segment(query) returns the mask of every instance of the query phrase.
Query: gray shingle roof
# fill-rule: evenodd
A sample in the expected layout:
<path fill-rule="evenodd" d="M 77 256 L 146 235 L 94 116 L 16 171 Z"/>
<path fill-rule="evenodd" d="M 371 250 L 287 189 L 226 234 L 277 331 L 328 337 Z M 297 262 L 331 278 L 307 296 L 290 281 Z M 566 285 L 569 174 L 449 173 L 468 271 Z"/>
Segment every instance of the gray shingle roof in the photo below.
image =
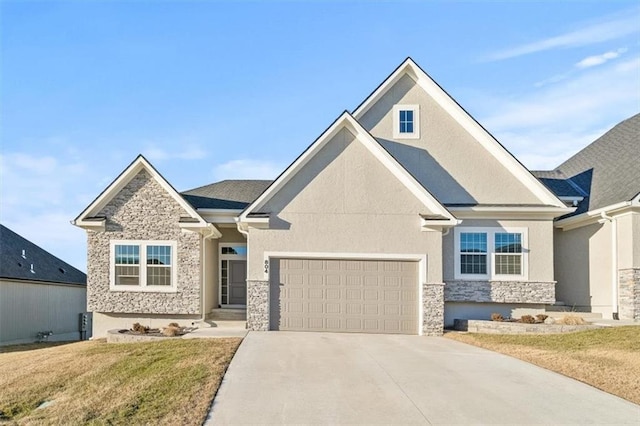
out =
<path fill-rule="evenodd" d="M 195 208 L 224 209 L 243 209 L 260 196 L 273 181 L 268 180 L 226 180 L 185 191 L 180 194 Z"/>
<path fill-rule="evenodd" d="M 537 171 L 532 173 L 558 195 L 570 195 L 573 187 L 587 196 L 579 205 L 574 215 L 618 203 L 632 200 L 640 191 L 640 113 L 621 122 L 595 141 L 560 165 L 553 171 Z"/>
<path fill-rule="evenodd" d="M 3 225 L 0 225 L 0 277 L 19 280 L 42 281 L 85 286 L 87 277 L 84 273 L 22 237 Z M 33 263 L 33 273 L 30 271 Z M 25 257 L 22 256 L 24 250 Z"/>

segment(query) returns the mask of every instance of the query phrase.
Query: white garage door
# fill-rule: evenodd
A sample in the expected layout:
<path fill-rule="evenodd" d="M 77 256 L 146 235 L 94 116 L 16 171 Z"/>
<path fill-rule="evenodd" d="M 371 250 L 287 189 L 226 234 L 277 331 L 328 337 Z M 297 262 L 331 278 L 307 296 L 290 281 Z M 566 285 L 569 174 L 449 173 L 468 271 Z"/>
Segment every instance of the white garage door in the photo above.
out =
<path fill-rule="evenodd" d="M 314 259 L 271 259 L 271 287 L 270 326 L 273 330 L 352 332 L 410 334 L 418 334 L 418 263 L 409 261 Z"/>

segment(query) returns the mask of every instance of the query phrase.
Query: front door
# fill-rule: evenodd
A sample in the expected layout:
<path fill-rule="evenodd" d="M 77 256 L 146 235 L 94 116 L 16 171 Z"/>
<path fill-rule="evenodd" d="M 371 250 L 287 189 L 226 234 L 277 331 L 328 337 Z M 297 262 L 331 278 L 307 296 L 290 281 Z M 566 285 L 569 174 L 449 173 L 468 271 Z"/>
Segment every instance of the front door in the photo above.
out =
<path fill-rule="evenodd" d="M 228 283 L 229 289 L 229 304 L 236 305 L 246 305 L 246 260 L 229 260 L 229 279 Z"/>

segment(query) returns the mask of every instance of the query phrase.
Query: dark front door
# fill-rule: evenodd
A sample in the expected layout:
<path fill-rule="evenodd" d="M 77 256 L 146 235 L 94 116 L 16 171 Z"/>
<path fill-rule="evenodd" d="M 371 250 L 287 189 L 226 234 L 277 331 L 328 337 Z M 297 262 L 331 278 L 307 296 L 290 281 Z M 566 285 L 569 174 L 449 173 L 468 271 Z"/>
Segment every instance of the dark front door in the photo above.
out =
<path fill-rule="evenodd" d="M 229 304 L 246 305 L 246 260 L 229 260 Z"/>

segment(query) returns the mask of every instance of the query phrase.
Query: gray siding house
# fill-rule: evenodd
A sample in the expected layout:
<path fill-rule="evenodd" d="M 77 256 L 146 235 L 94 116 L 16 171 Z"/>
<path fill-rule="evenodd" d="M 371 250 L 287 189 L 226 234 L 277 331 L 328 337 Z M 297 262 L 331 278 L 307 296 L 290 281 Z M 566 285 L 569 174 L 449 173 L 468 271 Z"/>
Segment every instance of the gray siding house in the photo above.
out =
<path fill-rule="evenodd" d="M 77 340 L 81 338 L 79 314 L 86 312 L 86 275 L 82 272 L 51 254 L 4 226 L 0 224 L 0 345 L 30 343 L 38 340 L 38 333 L 47 333 L 46 341 L 60 341 Z M 90 337 L 90 329 L 87 334 L 81 337 Z"/>
<path fill-rule="evenodd" d="M 509 315 L 520 310 L 540 310 L 556 301 L 556 279 L 554 275 L 554 220 L 575 211 L 522 165 L 420 68 L 408 57 L 355 111 L 343 113 L 274 181 L 224 181 L 179 193 L 141 155 L 73 221 L 88 232 L 88 309 L 94 312 L 94 336 L 102 336 L 110 328 L 127 328 L 136 320 L 156 327 L 174 321 L 203 323 L 216 309 L 246 309 L 247 327 L 252 330 L 296 330 L 437 335 L 456 318 L 487 318 L 492 311 Z"/>

